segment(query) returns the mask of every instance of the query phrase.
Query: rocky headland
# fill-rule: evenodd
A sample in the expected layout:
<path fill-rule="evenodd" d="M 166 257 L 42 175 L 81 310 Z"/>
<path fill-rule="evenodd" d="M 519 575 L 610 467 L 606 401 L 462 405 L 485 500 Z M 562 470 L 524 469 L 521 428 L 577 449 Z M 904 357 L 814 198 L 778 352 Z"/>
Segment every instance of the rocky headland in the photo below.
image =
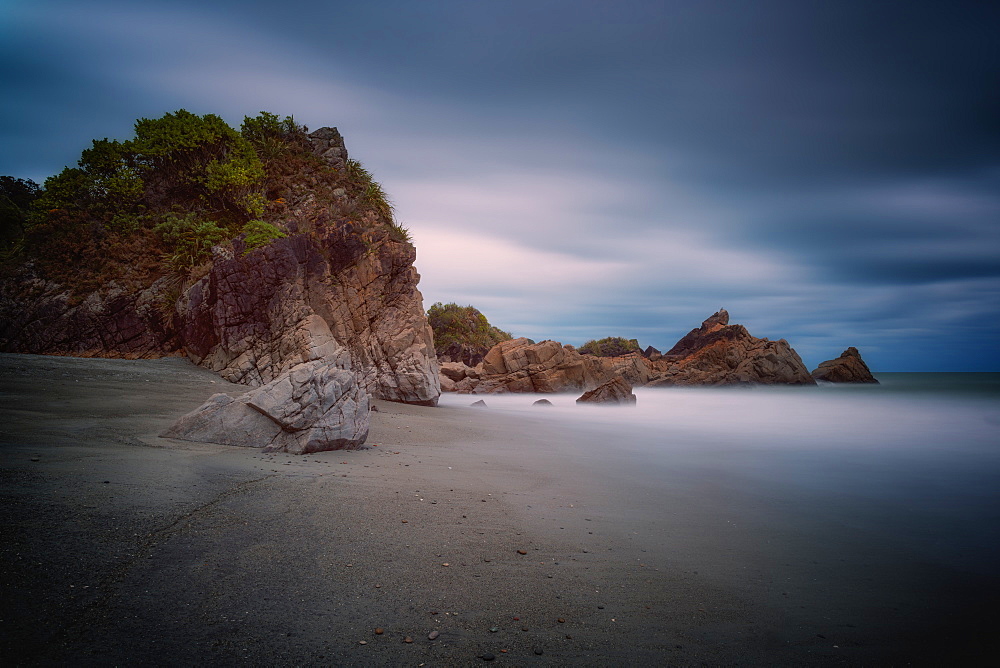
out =
<path fill-rule="evenodd" d="M 150 358 L 181 354 L 233 382 L 260 388 L 233 402 L 216 398 L 171 431 L 173 437 L 252 445 L 296 452 L 360 446 L 367 436 L 368 398 L 435 406 L 441 391 L 432 332 L 423 309 L 413 246 L 404 230 L 395 223 L 390 205 L 379 185 L 350 157 L 338 130 L 326 127 L 311 133 L 289 122 L 248 124 L 240 135 L 218 130 L 234 151 L 252 144 L 259 154 L 245 159 L 262 174 L 254 192 L 233 201 L 224 212 L 183 196 L 201 183 L 152 164 L 137 172 L 138 230 L 122 232 L 104 212 L 110 204 L 100 202 L 79 210 L 58 209 L 42 212 L 23 255 L 7 263 L 0 287 L 0 351 L 95 357 Z M 67 233 L 85 225 L 105 233 L 110 256 L 130 244 L 151 243 L 155 260 L 122 268 L 90 256 L 96 287 L 45 265 L 44 257 Z M 179 112 L 154 122 L 185 123 L 185 129 L 215 127 L 213 119 Z M 141 142 L 142 119 L 137 125 L 137 140 L 124 153 L 131 160 L 154 153 Z M 78 171 L 94 181 L 102 177 L 91 153 L 85 152 Z M 278 397 L 298 407 L 291 416 Z M 260 217 L 239 228 L 240 221 L 259 213 Z M 234 421 L 254 428 L 229 430 Z M 176 151 L 194 163 L 192 150 Z M 182 216 L 173 212 L 184 206 L 190 209 Z M 262 228 L 264 240 L 252 236 Z"/>
<path fill-rule="evenodd" d="M 646 351 L 604 357 L 582 353 L 573 347 L 553 341 L 534 342 L 521 338 L 499 343 L 488 352 L 481 364 L 471 367 L 459 362 L 441 364 L 442 390 L 464 393 L 547 392 L 591 391 L 616 379 L 631 387 L 764 384 L 814 385 L 815 381 L 798 355 L 785 340 L 772 341 L 752 336 L 742 325 L 729 325 L 729 313 L 721 309 L 679 340 L 665 355 L 651 348 Z"/>
<path fill-rule="evenodd" d="M 82 155 L 78 166 L 49 179 L 0 251 L 0 351 L 88 357 L 148 358 L 184 356 L 230 381 L 256 389 L 213 396 L 165 432 L 174 438 L 251 446 L 293 453 L 360 447 L 367 437 L 371 398 L 433 407 L 442 391 L 465 393 L 582 393 L 581 402 L 635 403 L 632 387 L 762 384 L 810 385 L 817 382 L 876 382 L 854 347 L 810 373 L 787 341 L 754 337 L 721 309 L 679 340 L 669 351 L 641 350 L 636 340 L 611 337 L 576 347 L 515 337 L 495 327 L 474 307 L 436 303 L 425 314 L 414 263 L 416 251 L 381 187 L 349 153 L 337 128 L 325 127 L 311 133 L 293 121 L 263 112 L 235 131 L 213 115 L 201 117 L 182 110 L 159 119 L 137 121 L 134 141 L 98 141 Z"/>

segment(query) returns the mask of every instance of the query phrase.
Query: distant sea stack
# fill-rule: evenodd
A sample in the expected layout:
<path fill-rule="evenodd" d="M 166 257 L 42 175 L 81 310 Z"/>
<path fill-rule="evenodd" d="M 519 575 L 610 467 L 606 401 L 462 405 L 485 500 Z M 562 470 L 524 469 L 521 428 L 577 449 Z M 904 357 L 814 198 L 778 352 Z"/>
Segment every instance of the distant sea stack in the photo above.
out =
<path fill-rule="evenodd" d="M 704 321 L 700 327 L 689 332 L 669 351 L 652 364 L 657 373 L 649 382 L 649 386 L 694 385 L 779 384 L 810 385 L 816 384 L 799 356 L 783 338 L 776 341 L 754 337 L 741 325 L 730 325 L 728 311 L 722 309 Z"/>
<path fill-rule="evenodd" d="M 838 358 L 822 362 L 811 374 L 814 380 L 837 383 L 864 383 L 875 384 L 879 382 L 872 374 L 858 351 L 855 347 L 849 347 Z"/>
<path fill-rule="evenodd" d="M 323 362 L 321 385 L 344 370 L 357 380 L 346 392 L 355 406 L 367 406 L 367 397 L 435 406 L 440 386 L 432 332 L 423 309 L 414 262 L 416 253 L 405 229 L 396 224 L 386 194 L 361 165 L 351 159 L 336 127 L 312 131 L 264 112 L 235 131 L 214 115 L 200 117 L 182 110 L 152 121 L 141 119 L 136 125 L 136 138 L 127 142 L 95 142 L 76 167 L 48 180 L 19 254 L 5 260 L 0 281 L 0 351 L 83 356 L 138 358 L 184 355 L 231 381 L 257 387 L 272 384 L 307 363 Z M 323 434 L 336 432 L 329 410 L 317 418 L 309 440 L 273 446 L 295 452 L 322 449 Z M 342 430 L 338 447 L 364 441 L 368 415 L 360 425 Z M 52 199 L 76 183 L 91 184 L 63 203 Z M 104 193 L 126 180 L 128 192 L 109 199 Z M 195 149 L 171 137 L 202 137 Z M 50 259 L 61 254 L 71 259 L 58 264 Z"/>

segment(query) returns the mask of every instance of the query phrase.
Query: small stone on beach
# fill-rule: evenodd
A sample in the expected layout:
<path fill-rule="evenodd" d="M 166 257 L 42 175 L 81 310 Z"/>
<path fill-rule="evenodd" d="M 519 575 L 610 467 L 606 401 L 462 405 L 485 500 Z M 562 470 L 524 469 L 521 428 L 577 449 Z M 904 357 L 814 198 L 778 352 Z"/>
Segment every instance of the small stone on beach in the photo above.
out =
<path fill-rule="evenodd" d="M 413 641 L 412 637 L 406 636 L 408 637 L 404 637 L 403 642 L 408 644 L 413 643 Z"/>
<path fill-rule="evenodd" d="M 429 633 L 428 638 L 430 640 L 434 640 L 440 635 L 438 630 L 434 630 Z"/>
<path fill-rule="evenodd" d="M 384 633 L 384 629 L 380 627 L 379 627 L 375 629 L 374 632 L 377 635 L 381 635 Z"/>
<path fill-rule="evenodd" d="M 522 555 L 526 555 L 527 553 L 526 551 L 522 549 L 518 549 L 517 552 L 518 554 Z"/>

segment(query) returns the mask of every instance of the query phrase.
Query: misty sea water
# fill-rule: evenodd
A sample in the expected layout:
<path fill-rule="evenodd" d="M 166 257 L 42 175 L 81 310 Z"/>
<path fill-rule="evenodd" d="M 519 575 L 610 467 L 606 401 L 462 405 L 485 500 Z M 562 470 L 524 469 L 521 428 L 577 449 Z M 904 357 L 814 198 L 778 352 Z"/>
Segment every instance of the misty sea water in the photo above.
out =
<path fill-rule="evenodd" d="M 985 638 L 1000 620 L 1000 391 L 999 373 L 880 373 L 878 385 L 821 385 L 813 387 L 636 388 L 636 407 L 576 405 L 576 395 L 442 395 L 441 404 L 472 411 L 471 402 L 484 398 L 489 409 L 529 425 L 554 455 L 590 469 L 592 486 L 609 489 L 607 513 L 642 536 L 643 548 L 678 568 L 697 568 L 702 575 L 769 604 L 786 622 L 774 632 L 791 642 L 806 629 L 842 628 L 842 643 L 885 650 L 882 656 L 910 658 L 906 651 L 927 652 L 923 659 L 949 657 L 977 663 Z M 550 408 L 531 405 L 542 396 L 554 404 Z"/>

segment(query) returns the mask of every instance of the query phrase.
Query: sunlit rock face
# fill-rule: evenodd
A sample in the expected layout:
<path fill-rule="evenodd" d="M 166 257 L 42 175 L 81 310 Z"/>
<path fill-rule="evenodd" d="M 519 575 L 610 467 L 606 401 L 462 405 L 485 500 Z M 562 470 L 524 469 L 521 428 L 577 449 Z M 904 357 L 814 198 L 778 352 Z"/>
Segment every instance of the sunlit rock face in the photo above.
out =
<path fill-rule="evenodd" d="M 728 312 L 720 310 L 682 338 L 672 349 L 651 365 L 656 372 L 648 384 L 652 386 L 687 385 L 784 384 L 816 384 L 799 356 L 784 339 L 776 341 L 754 337 L 741 325 L 730 325 Z"/>
<path fill-rule="evenodd" d="M 822 362 L 811 374 L 814 380 L 839 383 L 878 383 L 877 379 L 873 376 L 870 370 L 855 347 L 850 347 L 835 359 Z"/>
<path fill-rule="evenodd" d="M 534 343 L 525 337 L 502 342 L 493 347 L 484 358 L 476 385 L 472 391 L 477 393 L 530 392 L 548 393 L 589 390 L 600 385 L 611 378 L 597 358 L 581 355 L 570 347 L 566 347 L 552 340 Z"/>

